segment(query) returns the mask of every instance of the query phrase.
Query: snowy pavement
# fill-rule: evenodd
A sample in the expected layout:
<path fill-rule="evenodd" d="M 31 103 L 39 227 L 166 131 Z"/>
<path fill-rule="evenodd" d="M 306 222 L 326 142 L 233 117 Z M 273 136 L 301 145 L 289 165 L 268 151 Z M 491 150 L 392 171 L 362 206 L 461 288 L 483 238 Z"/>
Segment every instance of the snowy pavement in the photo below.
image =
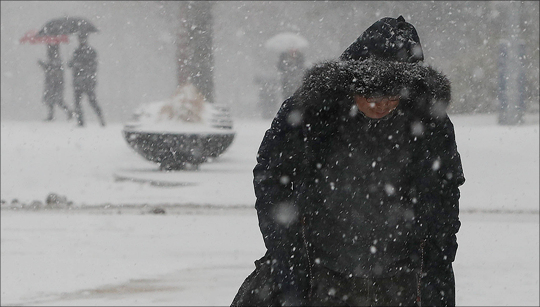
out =
<path fill-rule="evenodd" d="M 253 261 L 264 254 L 264 248 L 253 206 L 252 171 L 258 146 L 270 122 L 261 120 L 239 120 L 234 123 L 238 136 L 223 156 L 195 171 L 159 172 L 156 164 L 145 161 L 130 149 L 121 136 L 121 125 L 110 125 L 104 128 L 91 124 L 85 129 L 76 128 L 73 123 L 1 122 L 1 199 L 6 202 L 1 205 L 1 305 L 229 305 L 242 281 L 253 270 Z M 497 126 L 495 116 L 452 116 L 456 129 L 458 148 L 462 156 L 467 181 L 461 190 L 462 227 L 458 235 L 459 249 L 455 264 L 458 305 L 488 305 L 492 306 L 539 305 L 539 137 L 538 114 L 527 117 L 527 124 L 515 127 Z M 74 204 L 68 209 L 42 209 L 45 198 L 51 192 L 64 196 Z M 156 207 L 164 209 L 165 214 L 151 213 Z"/>
<path fill-rule="evenodd" d="M 207 212 L 157 215 L 132 212 L 119 214 L 115 212 L 92 213 L 51 211 L 33 212 L 1 211 L 2 235 L 2 305 L 108 306 L 117 305 L 131 306 L 170 305 L 199 306 L 228 306 L 243 280 L 254 268 L 253 261 L 264 254 L 264 248 L 253 209 L 207 210 Z M 539 300 L 538 216 L 531 214 L 499 214 L 465 213 L 460 216 L 463 226 L 458 236 L 459 248 L 455 264 L 457 304 L 461 306 L 538 306 Z"/>

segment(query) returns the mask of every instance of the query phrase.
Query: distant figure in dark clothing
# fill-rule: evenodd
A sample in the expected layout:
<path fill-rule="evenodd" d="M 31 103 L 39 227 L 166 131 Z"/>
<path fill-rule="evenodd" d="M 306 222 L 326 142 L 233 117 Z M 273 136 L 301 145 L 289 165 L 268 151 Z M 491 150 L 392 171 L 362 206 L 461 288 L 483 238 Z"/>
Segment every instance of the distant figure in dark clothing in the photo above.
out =
<path fill-rule="evenodd" d="M 57 105 L 63 109 L 66 112 L 68 120 L 72 118 L 72 113 L 66 105 L 64 101 L 64 71 L 59 53 L 59 45 L 48 44 L 47 47 L 48 62 L 38 60 L 38 64 L 42 67 L 45 73 L 45 84 L 44 88 L 43 101 L 48 108 L 48 115 L 45 121 L 52 121 L 54 118 L 54 106 Z"/>
<path fill-rule="evenodd" d="M 262 117 L 266 119 L 270 119 L 274 117 L 280 105 L 279 90 L 280 90 L 279 81 L 278 79 L 272 76 L 263 74 L 256 74 L 254 81 L 258 88 L 259 92 L 259 101 L 260 107 L 262 111 Z"/>
<path fill-rule="evenodd" d="M 97 67 L 97 54 L 95 50 L 87 44 L 87 34 L 79 34 L 79 47 L 74 52 L 73 58 L 67 65 L 73 69 L 73 81 L 75 101 L 75 113 L 77 120 L 79 126 L 84 126 L 83 114 L 80 103 L 84 93 L 88 94 L 89 103 L 95 111 L 102 126 L 105 126 L 105 122 L 100 108 L 97 103 L 95 92 Z"/>
<path fill-rule="evenodd" d="M 288 50 L 288 51 L 281 53 L 277 66 L 278 70 L 281 75 L 282 89 L 283 99 L 286 99 L 292 95 L 301 84 L 304 70 L 304 55 L 300 51 L 296 50 Z"/>

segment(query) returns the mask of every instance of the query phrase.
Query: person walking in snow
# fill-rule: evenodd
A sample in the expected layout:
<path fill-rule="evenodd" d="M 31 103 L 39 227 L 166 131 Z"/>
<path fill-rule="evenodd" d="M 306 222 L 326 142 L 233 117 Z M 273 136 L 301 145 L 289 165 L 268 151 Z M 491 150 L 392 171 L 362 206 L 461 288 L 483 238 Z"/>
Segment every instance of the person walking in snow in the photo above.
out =
<path fill-rule="evenodd" d="M 45 73 L 45 81 L 43 97 L 43 103 L 48 107 L 48 115 L 45 121 L 52 121 L 54 118 L 54 109 L 55 105 L 61 107 L 66 113 L 68 120 L 72 118 L 72 113 L 66 105 L 64 101 L 64 69 L 60 57 L 58 44 L 47 44 L 47 55 L 48 59 L 46 63 L 42 60 L 38 60 L 38 63 Z"/>
<path fill-rule="evenodd" d="M 84 126 L 83 112 L 81 106 L 81 102 L 83 94 L 87 95 L 90 104 L 96 113 L 101 125 L 105 127 L 105 123 L 101 109 L 98 105 L 95 92 L 97 69 L 97 52 L 92 47 L 88 45 L 87 39 L 88 33 L 80 33 L 78 37 L 79 39 L 79 46 L 74 52 L 72 60 L 68 62 L 68 66 L 72 68 L 74 93 L 74 105 L 77 122 L 79 126 Z"/>
<path fill-rule="evenodd" d="M 446 112 L 451 96 L 450 82 L 443 74 L 423 63 L 423 51 L 415 27 L 400 16 L 396 18 L 385 17 L 376 22 L 345 50 L 338 60 L 318 64 L 308 70 L 299 89 L 284 102 L 265 135 L 258 152 L 254 175 L 254 184 L 259 225 L 267 250 L 265 256 L 256 261 L 256 269 L 242 284 L 231 305 L 321 305 L 342 306 L 455 305 L 455 285 L 452 265 L 457 251 L 457 233 L 460 227 L 459 214 L 459 188 L 465 181 L 452 123 Z"/>
<path fill-rule="evenodd" d="M 278 62 L 277 66 L 279 74 L 281 79 L 282 91 L 283 99 L 286 99 L 293 94 L 295 90 L 299 87 L 302 81 L 302 76 L 304 72 L 304 57 L 303 53 L 298 50 L 292 49 L 281 53 Z"/>

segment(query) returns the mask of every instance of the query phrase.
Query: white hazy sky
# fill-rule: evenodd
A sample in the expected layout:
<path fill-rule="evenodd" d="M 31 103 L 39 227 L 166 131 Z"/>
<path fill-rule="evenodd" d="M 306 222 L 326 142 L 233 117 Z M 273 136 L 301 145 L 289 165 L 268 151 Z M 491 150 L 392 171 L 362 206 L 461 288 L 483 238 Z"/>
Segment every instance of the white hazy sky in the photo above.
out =
<path fill-rule="evenodd" d="M 246 117 L 261 116 L 256 77 L 262 75 L 277 78 L 275 66 L 278 56 L 264 49 L 264 42 L 277 33 L 285 31 L 299 32 L 309 40 L 310 47 L 305 51 L 308 63 L 335 58 L 371 24 L 382 17 L 402 15 L 416 26 L 422 42 L 427 63 L 443 70 L 454 84 L 454 105 L 496 105 L 496 68 L 498 39 L 506 37 L 504 21 L 509 10 L 505 2 L 465 2 L 385 1 L 344 1 L 340 2 L 308 1 L 220 1 L 215 3 L 214 12 L 215 99 L 217 103 L 229 105 L 235 116 Z M 18 41 L 26 31 L 39 28 L 51 19 L 66 15 L 86 17 L 100 29 L 99 33 L 90 35 L 90 43 L 98 52 L 100 61 L 97 92 L 99 101 L 109 122 L 125 122 L 139 104 L 165 99 L 173 95 L 176 87 L 175 64 L 176 7 L 174 2 L 147 1 L 1 1 L 1 119 L 35 120 L 45 118 L 45 108 L 41 103 L 44 76 L 36 61 L 45 58 L 45 45 L 19 45 Z M 531 101 L 538 101 L 538 80 L 530 76 L 538 76 L 538 2 L 526 2 L 523 17 L 528 28 L 523 31 L 530 61 L 526 65 L 531 82 L 529 93 Z M 69 44 L 61 46 L 61 56 L 67 62 L 77 44 L 73 37 Z M 67 70 L 65 99 L 72 105 L 71 71 Z"/>

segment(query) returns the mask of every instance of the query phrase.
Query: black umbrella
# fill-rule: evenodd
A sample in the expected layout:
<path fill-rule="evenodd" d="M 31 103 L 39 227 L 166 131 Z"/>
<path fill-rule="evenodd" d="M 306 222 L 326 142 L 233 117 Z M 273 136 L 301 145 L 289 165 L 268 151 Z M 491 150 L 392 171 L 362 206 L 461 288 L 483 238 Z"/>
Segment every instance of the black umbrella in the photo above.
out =
<path fill-rule="evenodd" d="M 77 33 L 86 34 L 94 32 L 98 32 L 98 30 L 92 23 L 87 20 L 83 18 L 75 17 L 62 17 L 55 19 L 51 20 L 44 25 L 42 29 L 38 32 L 37 36 L 43 36 L 64 35 Z"/>

